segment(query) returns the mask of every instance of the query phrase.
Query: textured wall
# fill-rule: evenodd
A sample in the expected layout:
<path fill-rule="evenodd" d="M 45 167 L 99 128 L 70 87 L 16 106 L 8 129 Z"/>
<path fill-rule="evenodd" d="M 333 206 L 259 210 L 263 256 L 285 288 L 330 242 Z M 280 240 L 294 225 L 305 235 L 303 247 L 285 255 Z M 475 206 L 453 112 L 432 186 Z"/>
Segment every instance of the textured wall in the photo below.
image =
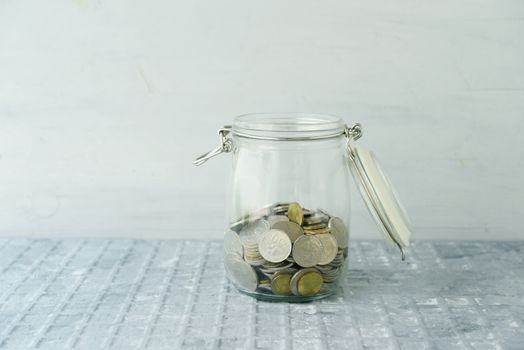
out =
<path fill-rule="evenodd" d="M 310 111 L 342 115 L 348 122 L 361 121 L 366 135 L 360 142 L 377 152 L 409 209 L 419 238 L 518 238 L 523 231 L 524 125 L 524 3 L 519 0 L 448 0 L 432 3 L 414 1 L 226 1 L 60 1 L 0 1 L 0 235 L 49 236 L 220 237 L 224 219 L 224 188 L 228 155 L 195 169 L 190 160 L 216 145 L 216 129 L 240 113 L 268 111 Z M 380 237 L 355 193 L 353 229 L 354 237 Z"/>

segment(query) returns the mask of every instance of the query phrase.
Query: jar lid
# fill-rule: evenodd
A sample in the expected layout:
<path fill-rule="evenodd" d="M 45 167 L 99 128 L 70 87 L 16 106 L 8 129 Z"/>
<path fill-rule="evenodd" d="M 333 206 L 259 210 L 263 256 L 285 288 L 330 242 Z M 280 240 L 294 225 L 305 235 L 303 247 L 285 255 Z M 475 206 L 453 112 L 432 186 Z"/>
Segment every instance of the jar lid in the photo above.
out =
<path fill-rule="evenodd" d="M 359 146 L 354 147 L 349 147 L 348 153 L 351 160 L 350 165 L 351 171 L 366 205 L 375 221 L 377 225 L 385 235 L 387 239 L 391 241 L 400 249 L 403 261 L 405 256 L 403 248 L 409 246 L 409 242 L 411 234 L 411 224 L 406 212 L 399 200 L 393 187 L 381 168 L 373 153 Z"/>

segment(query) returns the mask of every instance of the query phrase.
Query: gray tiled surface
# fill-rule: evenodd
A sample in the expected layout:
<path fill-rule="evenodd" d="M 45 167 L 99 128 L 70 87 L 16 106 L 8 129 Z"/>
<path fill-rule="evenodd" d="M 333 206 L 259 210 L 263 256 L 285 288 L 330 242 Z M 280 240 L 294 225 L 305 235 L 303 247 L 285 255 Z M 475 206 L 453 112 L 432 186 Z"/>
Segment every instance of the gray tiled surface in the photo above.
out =
<path fill-rule="evenodd" d="M 0 240 L 0 348 L 11 349 L 45 348 L 50 349 L 70 348 L 91 349 L 101 348 L 202 349 L 210 348 L 233 349 L 447 349 L 524 349 L 524 242 L 415 242 L 409 251 L 406 263 L 399 261 L 397 253 L 380 242 L 352 242 L 350 248 L 350 267 L 337 295 L 324 301 L 302 304 L 289 304 L 260 302 L 237 293 L 226 280 L 221 266 L 221 242 L 182 241 L 35 240 Z"/>

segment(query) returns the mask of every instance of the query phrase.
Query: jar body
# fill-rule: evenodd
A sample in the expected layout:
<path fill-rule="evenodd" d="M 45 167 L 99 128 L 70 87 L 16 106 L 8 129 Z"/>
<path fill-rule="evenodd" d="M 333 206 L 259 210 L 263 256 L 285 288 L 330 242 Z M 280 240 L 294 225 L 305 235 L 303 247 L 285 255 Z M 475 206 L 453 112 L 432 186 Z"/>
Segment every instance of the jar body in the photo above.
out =
<path fill-rule="evenodd" d="M 331 294 L 335 291 L 338 280 L 343 277 L 349 236 L 350 202 L 350 174 L 345 153 L 343 135 L 318 139 L 302 139 L 270 140 L 233 135 L 232 168 L 229 190 L 229 224 L 225 231 L 224 245 L 226 270 L 229 278 L 240 291 L 261 299 L 288 301 L 305 301 L 322 298 Z M 301 128 L 299 120 L 296 127 L 288 120 L 289 128 Z"/>

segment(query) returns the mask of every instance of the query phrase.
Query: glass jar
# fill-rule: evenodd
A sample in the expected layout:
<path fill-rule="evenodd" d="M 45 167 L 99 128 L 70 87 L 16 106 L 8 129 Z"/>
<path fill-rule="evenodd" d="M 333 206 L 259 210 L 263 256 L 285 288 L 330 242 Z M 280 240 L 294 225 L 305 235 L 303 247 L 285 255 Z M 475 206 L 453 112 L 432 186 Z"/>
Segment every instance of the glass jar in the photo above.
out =
<path fill-rule="evenodd" d="M 307 301 L 326 297 L 334 292 L 338 281 L 344 274 L 348 252 L 350 212 L 350 180 L 352 171 L 373 215 L 387 236 L 401 249 L 409 243 L 409 234 L 399 235 L 389 220 L 392 212 L 397 219 L 408 225 L 406 217 L 393 192 L 389 191 L 385 205 L 380 200 L 380 188 L 366 188 L 366 181 L 378 174 L 377 178 L 386 188 L 388 183 L 371 153 L 353 149 L 350 142 L 362 136 L 359 123 L 350 128 L 338 117 L 328 115 L 287 113 L 283 114 L 250 114 L 237 117 L 232 126 L 227 126 L 219 130 L 220 146 L 197 159 L 194 164 L 200 165 L 208 159 L 223 152 L 232 152 L 232 175 L 230 179 L 229 206 L 229 223 L 224 236 L 224 257 L 225 267 L 229 278 L 239 291 L 260 299 L 283 301 Z M 368 160 L 375 168 L 373 174 L 361 169 Z"/>

